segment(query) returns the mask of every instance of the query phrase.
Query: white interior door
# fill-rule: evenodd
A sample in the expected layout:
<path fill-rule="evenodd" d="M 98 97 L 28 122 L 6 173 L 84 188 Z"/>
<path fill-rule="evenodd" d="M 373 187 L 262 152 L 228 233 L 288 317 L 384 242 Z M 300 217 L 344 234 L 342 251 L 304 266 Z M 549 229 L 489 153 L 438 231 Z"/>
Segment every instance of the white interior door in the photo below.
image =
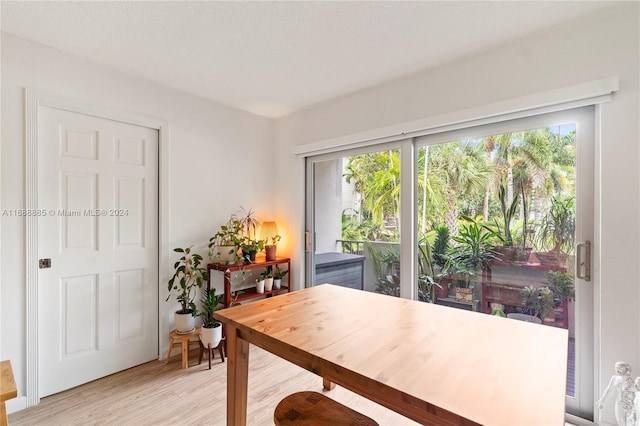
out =
<path fill-rule="evenodd" d="M 40 259 L 50 259 L 51 267 L 39 270 L 38 280 L 39 314 L 39 388 L 41 397 L 52 394 L 157 358 L 158 350 L 158 131 L 153 129 L 42 106 L 39 113 L 38 153 L 38 255 Z"/>

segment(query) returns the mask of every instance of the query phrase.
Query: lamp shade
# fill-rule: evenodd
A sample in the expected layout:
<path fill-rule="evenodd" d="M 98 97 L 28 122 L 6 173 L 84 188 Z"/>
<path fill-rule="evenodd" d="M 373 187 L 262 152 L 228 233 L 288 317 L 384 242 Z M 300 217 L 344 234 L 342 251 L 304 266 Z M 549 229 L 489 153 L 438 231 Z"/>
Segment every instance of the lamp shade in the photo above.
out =
<path fill-rule="evenodd" d="M 265 244 L 269 244 L 269 241 L 273 241 L 273 238 L 278 235 L 278 229 L 277 225 L 275 221 L 266 221 L 262 223 L 261 232 L 261 239 L 265 241 Z"/>

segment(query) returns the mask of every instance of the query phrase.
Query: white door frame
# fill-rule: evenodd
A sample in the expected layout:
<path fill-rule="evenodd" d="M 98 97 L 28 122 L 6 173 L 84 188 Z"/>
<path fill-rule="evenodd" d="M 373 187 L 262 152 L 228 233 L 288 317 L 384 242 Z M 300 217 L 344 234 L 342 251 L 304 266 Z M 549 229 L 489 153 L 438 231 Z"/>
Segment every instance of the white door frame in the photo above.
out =
<path fill-rule="evenodd" d="M 27 211 L 37 210 L 38 206 L 38 158 L 38 132 L 40 107 L 44 106 L 150 128 L 158 131 L 158 201 L 159 207 L 158 230 L 158 265 L 166 264 L 170 251 L 168 247 L 169 237 L 169 165 L 168 161 L 169 145 L 169 127 L 167 121 L 160 119 L 67 97 L 52 93 L 25 88 L 25 127 L 26 141 L 25 164 L 25 207 Z M 28 407 L 40 404 L 39 385 L 38 282 L 38 216 L 26 216 L 25 268 L 26 288 L 26 316 L 25 320 L 26 332 L 26 401 Z M 161 268 L 159 266 L 158 277 L 158 290 L 160 295 L 159 285 L 162 280 Z M 162 328 L 159 323 L 158 332 L 158 342 L 161 342 Z M 160 297 L 158 297 L 158 312 L 161 313 Z"/>

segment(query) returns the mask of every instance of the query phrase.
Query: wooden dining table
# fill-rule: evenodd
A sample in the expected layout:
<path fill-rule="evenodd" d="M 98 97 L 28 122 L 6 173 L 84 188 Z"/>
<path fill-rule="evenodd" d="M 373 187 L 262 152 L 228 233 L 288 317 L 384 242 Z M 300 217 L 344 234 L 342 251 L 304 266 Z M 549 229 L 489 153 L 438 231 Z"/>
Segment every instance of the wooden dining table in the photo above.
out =
<path fill-rule="evenodd" d="M 435 425 L 564 425 L 568 335 L 567 330 L 326 284 L 309 288 L 218 311 L 214 314 L 226 327 L 228 359 L 227 370 L 227 425 L 246 425 L 249 345 L 253 344 L 320 376 L 326 385 L 337 384 L 422 424 Z"/>

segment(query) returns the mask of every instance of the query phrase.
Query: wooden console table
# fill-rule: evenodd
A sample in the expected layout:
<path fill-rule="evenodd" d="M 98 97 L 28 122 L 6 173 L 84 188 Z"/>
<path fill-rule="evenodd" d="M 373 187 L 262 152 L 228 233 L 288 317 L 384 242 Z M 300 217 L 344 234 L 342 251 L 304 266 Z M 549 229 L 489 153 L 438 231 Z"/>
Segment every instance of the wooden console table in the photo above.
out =
<path fill-rule="evenodd" d="M 218 271 L 224 273 L 224 287 L 223 304 L 225 308 L 230 306 L 231 302 L 231 276 L 234 272 L 238 272 L 246 270 L 260 269 L 264 269 L 278 265 L 287 265 L 288 274 L 287 275 L 287 285 L 282 285 L 279 289 L 275 289 L 261 293 L 257 293 L 255 287 L 251 288 L 242 289 L 243 293 L 239 295 L 237 301 L 239 302 L 246 300 L 279 293 L 284 291 L 289 292 L 291 285 L 291 279 L 290 258 L 278 258 L 272 261 L 267 261 L 262 258 L 253 263 L 228 265 L 227 264 L 213 263 L 208 264 L 209 279 L 206 288 L 211 289 L 211 271 Z"/>

